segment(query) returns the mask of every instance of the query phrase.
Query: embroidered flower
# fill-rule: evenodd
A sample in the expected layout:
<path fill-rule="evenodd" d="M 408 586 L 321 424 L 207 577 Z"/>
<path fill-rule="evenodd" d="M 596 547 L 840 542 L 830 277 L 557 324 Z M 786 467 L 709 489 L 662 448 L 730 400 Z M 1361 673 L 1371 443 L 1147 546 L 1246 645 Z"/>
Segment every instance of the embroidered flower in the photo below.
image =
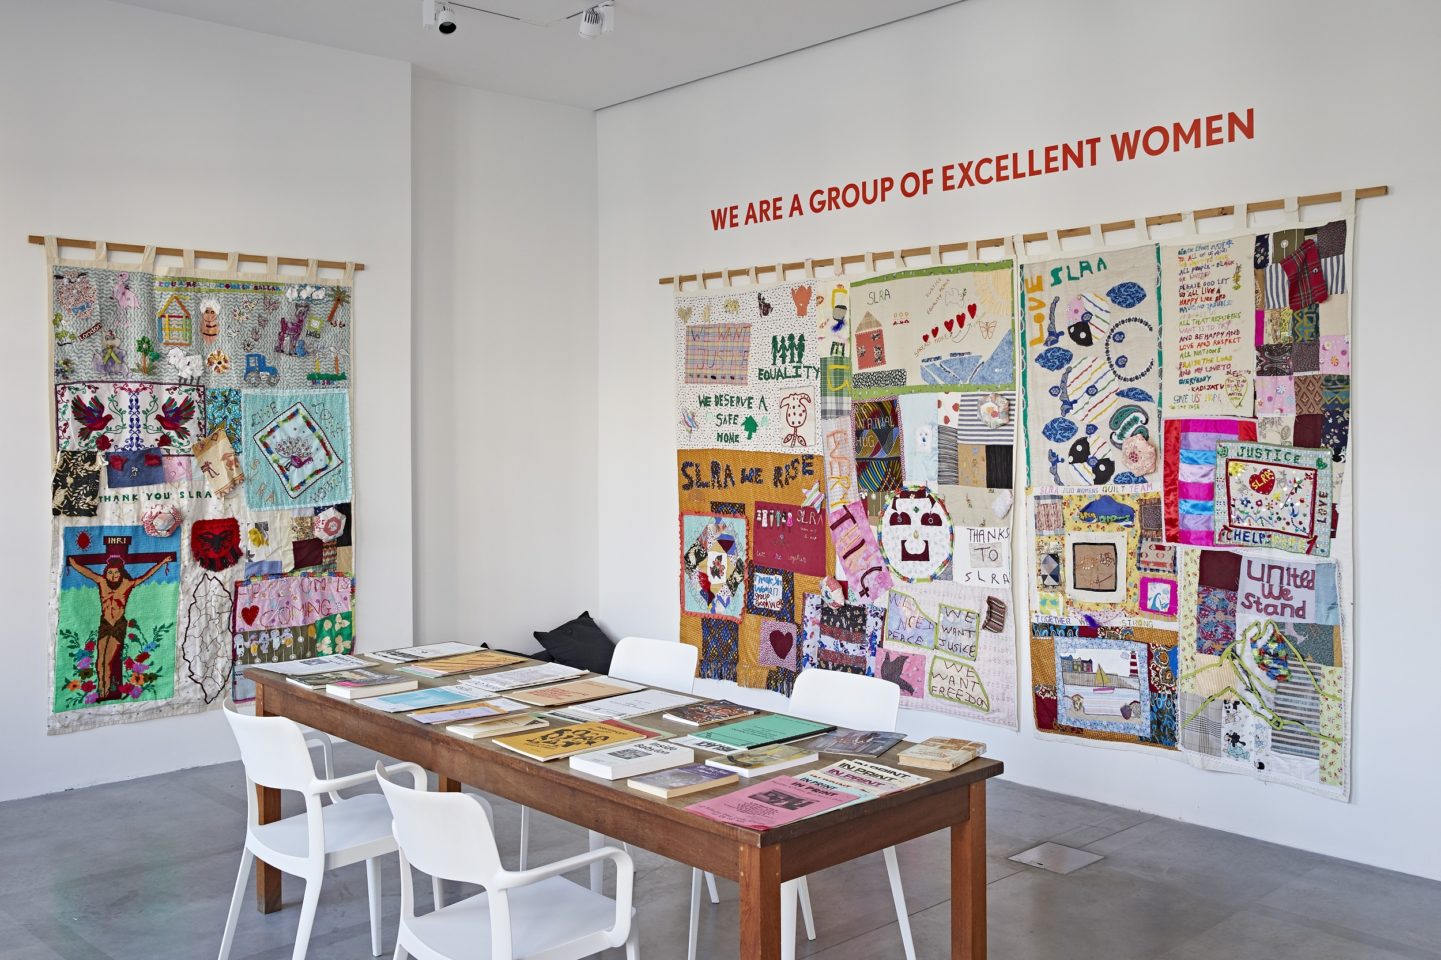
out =
<path fill-rule="evenodd" d="M 1121 451 L 1121 460 L 1129 471 L 1139 476 L 1147 475 L 1154 471 L 1157 465 L 1157 450 L 1148 437 L 1138 434 L 1133 434 L 1124 441 Z"/>

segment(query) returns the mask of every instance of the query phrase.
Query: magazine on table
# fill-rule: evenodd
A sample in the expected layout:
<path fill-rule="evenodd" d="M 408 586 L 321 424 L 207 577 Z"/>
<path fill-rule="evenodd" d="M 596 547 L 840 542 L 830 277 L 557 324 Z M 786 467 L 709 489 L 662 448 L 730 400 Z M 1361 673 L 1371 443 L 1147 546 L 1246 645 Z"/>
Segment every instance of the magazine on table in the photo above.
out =
<path fill-rule="evenodd" d="M 836 789 L 786 776 L 778 776 L 711 799 L 704 800 L 685 808 L 690 811 L 715 820 L 761 831 L 771 829 L 854 802 L 860 797 L 859 793 Z"/>
<path fill-rule="evenodd" d="M 473 652 L 478 649 L 474 645 L 457 642 L 445 642 L 436 644 L 369 652 L 363 655 L 373 660 L 391 664 L 405 664 L 423 660 Z"/>
<path fill-rule="evenodd" d="M 426 724 L 447 724 L 482 720 L 527 710 L 527 706 L 523 703 L 503 698 L 495 698 L 458 706 L 444 705 L 440 707 L 424 708 L 410 713 L 410 718 Z"/>
<path fill-rule="evenodd" d="M 659 689 L 642 689 L 633 692 L 585 703 L 570 709 L 590 719 L 623 719 L 655 713 L 697 702 L 696 698 Z"/>
<path fill-rule="evenodd" d="M 479 685 L 492 692 L 498 692 L 545 684 L 583 674 L 587 671 L 557 663 L 538 663 L 534 665 L 490 673 L 471 678 L 469 682 Z"/>
<path fill-rule="evenodd" d="M 833 730 L 805 742 L 806 746 L 819 752 L 844 755 L 878 757 L 887 752 L 890 748 L 904 740 L 904 734 L 897 732 L 867 731 L 838 727 Z"/>
<path fill-rule="evenodd" d="M 370 662 L 362 658 L 345 654 L 332 654 L 311 658 L 275 663 L 257 664 L 256 668 L 263 669 L 289 677 L 297 677 L 357 668 L 370 667 Z"/>
<path fill-rule="evenodd" d="M 842 789 L 878 796 L 917 786 L 929 782 L 929 778 L 913 774 L 894 768 L 859 759 L 849 758 L 822 768 L 808 771 L 800 778 Z"/>

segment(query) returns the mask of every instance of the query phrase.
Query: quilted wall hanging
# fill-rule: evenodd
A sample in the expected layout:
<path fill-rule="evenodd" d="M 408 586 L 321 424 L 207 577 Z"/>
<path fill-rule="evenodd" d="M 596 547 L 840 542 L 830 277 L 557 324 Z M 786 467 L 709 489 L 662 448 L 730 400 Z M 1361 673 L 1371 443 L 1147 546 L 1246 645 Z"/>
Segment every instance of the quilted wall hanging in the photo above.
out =
<path fill-rule="evenodd" d="M 1189 218 L 1179 241 L 1055 256 L 1023 263 L 1023 408 L 1025 421 L 1032 706 L 1039 733 L 1173 752 L 1197 766 L 1251 775 L 1343 800 L 1349 796 L 1350 594 L 1349 380 L 1350 350 L 1349 272 L 1352 225 L 1346 219 L 1198 237 Z"/>
<path fill-rule="evenodd" d="M 904 271 L 847 282 L 845 277 L 679 294 L 675 300 L 681 604 L 680 639 L 701 649 L 699 675 L 787 693 L 800 669 L 835 669 L 883 677 L 901 687 L 904 706 L 1016 726 L 1014 615 L 1010 581 L 1011 488 L 1016 419 L 1012 264 L 1007 260 Z"/>
<path fill-rule="evenodd" d="M 242 701 L 254 694 L 244 677 L 245 666 L 352 649 L 354 633 L 353 532 L 351 525 L 352 432 L 350 411 L 353 284 L 349 281 L 153 268 L 153 255 L 135 266 L 62 259 L 51 242 L 47 245 L 54 423 L 51 690 L 48 728 L 51 734 L 202 710 L 229 694 Z"/>

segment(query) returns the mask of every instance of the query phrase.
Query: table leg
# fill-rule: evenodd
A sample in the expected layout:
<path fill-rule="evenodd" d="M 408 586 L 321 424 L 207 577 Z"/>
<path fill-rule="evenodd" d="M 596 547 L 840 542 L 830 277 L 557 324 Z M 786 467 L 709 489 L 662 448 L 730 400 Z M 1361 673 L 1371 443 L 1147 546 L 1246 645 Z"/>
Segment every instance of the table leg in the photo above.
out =
<path fill-rule="evenodd" d="M 951 960 L 985 960 L 987 953 L 985 780 L 980 780 L 969 786 L 969 813 L 966 821 L 951 826 Z"/>
<path fill-rule="evenodd" d="M 780 849 L 778 845 L 756 847 L 746 845 L 741 847 L 739 876 L 740 890 L 740 956 L 746 960 L 781 960 L 781 912 Z"/>
<path fill-rule="evenodd" d="M 267 914 L 279 911 L 282 905 L 282 872 L 258 858 L 255 862 L 256 874 L 256 907 L 259 912 Z M 261 825 L 281 820 L 281 792 L 276 789 L 256 785 L 258 821 Z M 266 716 L 264 687 L 257 684 L 254 705 L 255 716 Z"/>
<path fill-rule="evenodd" d="M 437 788 L 438 792 L 462 792 L 462 783 L 444 775 L 439 775 Z"/>

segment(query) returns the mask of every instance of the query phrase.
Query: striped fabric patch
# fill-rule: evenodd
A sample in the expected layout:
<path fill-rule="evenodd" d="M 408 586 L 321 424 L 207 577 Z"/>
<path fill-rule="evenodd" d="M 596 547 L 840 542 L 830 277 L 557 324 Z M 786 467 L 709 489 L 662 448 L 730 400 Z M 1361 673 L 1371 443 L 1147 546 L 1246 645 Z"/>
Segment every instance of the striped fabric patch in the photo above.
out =
<path fill-rule="evenodd" d="M 1166 420 L 1164 424 L 1164 494 L 1165 538 L 1168 542 L 1207 547 L 1214 546 L 1214 486 L 1217 444 L 1223 441 L 1256 440 L 1256 422 L 1251 420 L 1231 419 L 1189 418 Z"/>

